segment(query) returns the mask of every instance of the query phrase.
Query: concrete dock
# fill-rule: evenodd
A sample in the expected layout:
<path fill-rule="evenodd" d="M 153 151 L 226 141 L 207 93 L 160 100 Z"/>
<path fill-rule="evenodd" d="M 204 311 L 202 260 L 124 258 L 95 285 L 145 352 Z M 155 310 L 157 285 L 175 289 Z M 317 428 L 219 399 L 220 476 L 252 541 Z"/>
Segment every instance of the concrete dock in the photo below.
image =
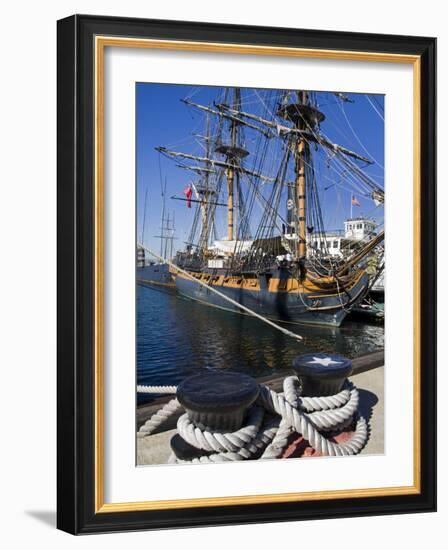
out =
<path fill-rule="evenodd" d="M 359 390 L 360 401 L 359 406 L 359 412 L 368 422 L 370 429 L 369 438 L 361 454 L 382 454 L 384 450 L 384 352 L 377 352 L 353 360 L 353 374 L 349 377 Z M 176 433 L 176 427 L 177 417 L 171 419 L 160 428 L 161 432 L 142 438 L 137 438 L 137 465 L 147 465 L 166 464 L 171 453 L 170 442 L 171 437 Z M 150 404 L 138 407 L 136 416 L 137 430 L 143 424 L 173 396 L 164 396 L 157 399 Z M 284 377 L 292 373 L 287 372 L 282 376 L 263 377 L 256 380 L 260 383 L 264 384 L 277 391 L 281 391 Z"/>

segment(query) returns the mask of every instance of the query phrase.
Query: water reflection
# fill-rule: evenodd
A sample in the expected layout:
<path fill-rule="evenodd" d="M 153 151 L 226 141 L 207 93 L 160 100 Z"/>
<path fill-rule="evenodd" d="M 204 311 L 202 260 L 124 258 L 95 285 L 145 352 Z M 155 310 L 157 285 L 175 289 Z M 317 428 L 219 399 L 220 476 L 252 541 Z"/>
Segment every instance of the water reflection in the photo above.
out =
<path fill-rule="evenodd" d="M 382 326 L 345 322 L 341 328 L 329 327 L 311 327 L 290 324 L 286 325 L 288 329 L 301 335 L 304 339 L 298 342 L 255 319 L 205 306 L 172 293 L 156 288 L 137 286 L 137 383 L 153 385 L 164 384 L 177 384 L 184 378 L 205 369 L 228 369 L 249 374 L 255 377 L 289 370 L 294 356 L 312 351 L 334 351 L 349 357 L 354 357 L 384 348 L 384 330 Z M 150 401 L 152 397 L 145 395 L 138 395 L 138 403 Z"/>

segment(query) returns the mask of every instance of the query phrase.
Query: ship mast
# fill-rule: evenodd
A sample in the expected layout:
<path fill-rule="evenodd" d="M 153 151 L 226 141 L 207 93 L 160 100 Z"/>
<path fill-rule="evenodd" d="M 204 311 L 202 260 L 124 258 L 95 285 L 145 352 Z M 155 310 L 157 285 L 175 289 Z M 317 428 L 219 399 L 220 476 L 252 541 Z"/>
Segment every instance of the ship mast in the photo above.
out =
<path fill-rule="evenodd" d="M 210 189 L 209 173 L 208 171 L 204 173 L 205 187 L 205 194 L 202 206 L 202 213 L 203 217 L 202 224 L 202 235 L 201 242 L 202 240 L 203 251 L 207 250 L 208 245 L 209 233 L 209 198 L 211 194 Z M 206 157 L 209 158 L 210 156 L 210 144 L 211 140 L 210 129 L 210 117 L 211 116 L 207 115 L 206 144 Z"/>
<path fill-rule="evenodd" d="M 234 177 L 235 171 L 233 165 L 226 169 L 228 200 L 228 229 L 228 233 L 227 237 L 229 241 L 233 241 L 234 229 Z M 236 146 L 237 128 L 236 122 L 233 119 L 231 122 L 231 146 L 233 150 Z M 228 161 L 232 164 L 232 158 L 231 154 L 228 154 Z M 227 152 L 230 153 L 230 150 Z"/>
<path fill-rule="evenodd" d="M 230 121 L 230 144 L 221 144 L 216 148 L 216 152 L 221 154 L 226 155 L 226 165 L 227 193 L 228 197 L 227 212 L 227 237 L 228 241 L 233 241 L 235 236 L 234 225 L 234 202 L 235 180 L 235 175 L 239 165 L 240 159 L 246 157 L 249 153 L 238 145 L 238 128 L 239 122 L 233 118 Z M 239 88 L 234 88 L 232 110 L 239 110 L 241 105 L 241 92 Z"/>
<path fill-rule="evenodd" d="M 308 145 L 304 138 L 303 134 L 299 134 L 296 153 L 296 181 L 297 203 L 297 253 L 299 259 L 306 259 L 306 188 L 305 165 L 305 158 L 308 152 Z M 307 104 L 307 92 L 298 92 L 298 102 L 302 104 Z M 303 120 L 297 120 L 297 128 L 300 130 L 305 130 L 305 124 Z"/>
<path fill-rule="evenodd" d="M 166 180 L 162 186 L 162 207 L 161 220 L 160 235 L 154 235 L 154 238 L 160 238 L 160 257 L 166 258 L 171 258 L 173 253 L 173 241 L 177 238 L 174 236 L 175 228 L 175 224 L 174 211 L 171 219 L 169 212 L 166 216 L 166 191 L 167 183 Z M 143 242 L 143 231 L 142 233 L 142 244 Z"/>
<path fill-rule="evenodd" d="M 292 123 L 295 128 L 294 152 L 295 164 L 295 207 L 296 209 L 294 223 L 295 227 L 297 248 L 296 249 L 297 259 L 302 260 L 306 259 L 307 247 L 306 237 L 307 235 L 307 225 L 306 196 L 307 192 L 306 169 L 306 165 L 310 163 L 310 154 L 309 141 L 317 141 L 317 135 L 316 131 L 319 125 L 326 117 L 311 104 L 309 94 L 307 91 L 297 91 L 296 95 L 297 99 L 297 103 L 288 103 L 288 95 L 284 104 L 279 107 L 278 115 Z"/>

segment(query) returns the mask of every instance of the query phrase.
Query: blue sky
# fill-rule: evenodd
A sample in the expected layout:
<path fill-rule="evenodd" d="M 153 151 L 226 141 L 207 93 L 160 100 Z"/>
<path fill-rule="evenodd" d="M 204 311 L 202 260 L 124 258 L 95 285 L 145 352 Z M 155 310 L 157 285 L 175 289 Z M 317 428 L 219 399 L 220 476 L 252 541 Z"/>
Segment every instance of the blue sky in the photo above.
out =
<path fill-rule="evenodd" d="M 201 155 L 205 154 L 201 144 L 192 137 L 192 133 L 205 134 L 205 118 L 203 113 L 184 104 L 180 99 L 187 98 L 205 105 L 211 105 L 216 98 L 223 93 L 223 88 L 163 84 L 137 83 L 136 88 L 136 166 L 137 188 L 137 240 L 141 240 L 143 226 L 145 195 L 147 194 L 146 216 L 143 240 L 146 245 L 158 251 L 161 243 L 155 236 L 160 234 L 162 202 L 161 194 L 162 182 L 167 181 L 166 208 L 170 216 L 175 216 L 176 234 L 175 249 L 183 249 L 193 220 L 194 208 L 188 209 L 183 201 L 170 200 L 172 195 L 183 197 L 183 191 L 195 174 L 177 167 L 176 162 L 161 155 L 154 148 L 158 146 L 164 146 L 171 149 Z M 332 93 L 317 92 L 316 96 L 320 110 L 326 115 L 326 119 L 321 125 L 322 132 L 334 142 L 375 160 L 376 164 L 363 169 L 383 187 L 384 145 L 384 95 L 345 94 L 354 102 L 343 102 Z M 326 229 L 338 229 L 343 227 L 343 220 L 350 216 L 351 187 L 344 183 L 344 173 L 336 174 L 333 161 L 322 153 L 315 156 L 316 177 L 321 194 L 321 202 Z M 380 224 L 383 220 L 383 209 L 375 207 L 374 203 L 360 193 L 355 193 L 361 205 L 353 208 L 353 215 L 364 215 L 375 218 Z M 242 89 L 243 110 L 254 112 L 260 107 L 259 98 L 267 97 L 265 90 Z M 255 142 L 257 131 L 245 130 L 247 149 Z M 251 168 L 249 159 L 246 167 Z M 222 237 L 226 236 L 223 226 Z"/>

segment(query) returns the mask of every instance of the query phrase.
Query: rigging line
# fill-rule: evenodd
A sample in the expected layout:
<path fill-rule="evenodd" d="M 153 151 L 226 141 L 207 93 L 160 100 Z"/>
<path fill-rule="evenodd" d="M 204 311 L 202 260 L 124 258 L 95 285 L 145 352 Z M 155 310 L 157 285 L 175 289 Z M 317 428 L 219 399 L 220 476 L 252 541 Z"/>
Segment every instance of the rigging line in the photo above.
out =
<path fill-rule="evenodd" d="M 349 132 L 345 125 L 342 127 L 343 120 L 339 109 L 330 108 L 326 110 L 326 118 L 323 124 L 327 129 L 330 125 L 343 139 L 343 143 L 345 142 L 351 149 L 356 150 L 357 144 L 353 137 Z M 339 99 L 333 104 L 338 106 Z"/>
<path fill-rule="evenodd" d="M 359 166 L 340 151 L 335 151 L 335 156 L 342 162 L 346 165 L 351 167 L 354 173 L 366 183 L 374 190 L 381 192 L 384 192 L 384 190 L 381 186 L 376 180 L 377 178 L 373 175 L 368 173 Z M 385 178 L 380 177 L 381 181 Z"/>
<path fill-rule="evenodd" d="M 378 98 L 379 96 L 384 97 L 384 95 L 382 94 L 371 94 L 371 97 L 374 102 L 380 110 L 384 113 L 384 102 L 382 103 L 381 104 Z"/>
<path fill-rule="evenodd" d="M 338 166 L 341 164 L 341 160 L 334 155 L 330 155 L 328 151 L 323 147 L 324 152 L 327 157 L 327 168 L 334 170 L 334 171 L 341 181 L 345 180 L 347 184 L 351 185 L 356 192 L 360 192 L 360 187 L 361 189 L 363 184 L 365 189 L 361 192 L 366 196 L 370 196 L 371 192 L 371 188 L 361 179 L 355 179 L 353 174 L 349 171 L 343 166 Z M 335 181 L 323 174 L 321 175 L 333 183 Z M 304 138 L 310 147 L 312 143 L 305 137 Z M 308 167 L 312 168 L 305 158 L 304 162 Z M 316 139 L 319 137 L 315 134 Z M 340 156 L 345 160 L 343 155 Z M 332 162 L 331 166 L 328 162 Z M 352 179 L 354 181 L 349 181 Z"/>
<path fill-rule="evenodd" d="M 375 103 L 381 113 L 384 115 L 384 102 L 382 103 L 376 98 L 378 97 L 373 96 L 372 98 L 374 103 Z"/>
<path fill-rule="evenodd" d="M 181 268 L 162 256 L 159 255 L 152 250 L 146 247 L 141 244 L 141 247 L 157 259 L 167 264 L 177 272 L 180 272 L 190 280 L 199 284 L 232 304 L 247 313 L 278 330 L 288 336 L 300 341 L 303 340 L 303 337 L 290 331 L 268 319 L 236 301 L 204 282 L 194 277 L 187 271 Z"/>
<path fill-rule="evenodd" d="M 269 209 L 272 211 L 274 211 L 273 207 L 269 204 L 268 200 L 262 195 L 256 187 L 256 184 L 253 182 L 251 177 L 247 176 L 248 181 L 250 182 L 253 187 L 255 192 L 258 199 L 262 199 L 265 203 L 264 207 L 261 203 L 261 207 L 264 209 Z M 278 216 L 283 223 L 287 223 L 283 217 L 279 214 L 278 215 Z M 277 229 L 281 229 L 278 227 L 277 225 Z"/>
<path fill-rule="evenodd" d="M 378 110 L 370 99 L 368 94 L 365 94 L 366 99 L 368 100 L 372 107 L 384 123 L 384 118 L 383 116 Z"/>
<path fill-rule="evenodd" d="M 298 113 L 310 132 L 321 146 L 330 161 L 333 160 L 340 163 L 343 162 L 346 166 L 350 166 L 353 171 L 357 174 L 359 178 L 363 180 L 365 184 L 372 188 L 372 190 L 383 191 L 375 181 L 370 177 L 359 167 L 344 154 L 340 151 L 335 151 L 331 156 L 322 142 L 322 138 L 331 141 L 325 133 L 321 130 L 319 134 L 311 127 L 301 113 Z M 310 143 L 304 135 L 304 139 Z M 364 148 L 367 153 L 371 156 L 369 152 Z"/>
<path fill-rule="evenodd" d="M 375 157 L 373 157 L 363 144 L 353 128 L 348 118 L 343 105 L 342 102 L 339 105 L 339 106 L 343 114 L 346 121 L 354 136 L 362 148 L 375 162 L 378 166 L 384 170 L 384 166 L 379 163 Z"/>
<path fill-rule="evenodd" d="M 207 147 L 199 138 L 195 137 L 194 136 L 194 140 L 197 145 L 199 145 L 200 150 L 201 148 L 201 153 L 206 153 L 208 152 Z"/>
<path fill-rule="evenodd" d="M 169 150 L 164 147 L 158 147 L 157 150 L 161 152 L 166 158 L 174 159 L 181 158 L 185 158 L 191 160 L 195 160 L 201 162 L 205 162 L 211 164 L 215 166 L 227 168 L 233 166 L 227 162 L 214 159 L 212 160 L 187 153 L 177 151 L 173 151 Z M 260 174 L 251 173 L 251 171 L 246 168 L 240 163 L 238 167 L 241 172 L 252 175 L 266 181 L 275 181 L 271 177 Z"/>
<path fill-rule="evenodd" d="M 299 114 L 304 122 L 317 141 L 321 146 L 328 158 L 328 162 L 333 161 L 336 165 L 343 163 L 351 168 L 361 181 L 356 180 L 351 185 L 363 183 L 368 186 L 369 191 L 374 189 L 378 190 L 379 185 L 374 182 L 375 186 L 369 183 L 369 177 L 365 175 L 363 171 L 353 163 L 346 158 L 346 156 L 339 152 L 334 152 L 331 156 L 326 147 L 320 143 L 320 137 L 308 123 L 300 113 Z M 354 178 L 354 174 L 348 171 L 342 166 L 341 168 L 345 174 L 345 178 L 348 179 L 349 177 Z M 311 146 L 311 142 L 304 136 L 305 141 Z M 325 134 L 321 132 L 322 136 L 326 138 Z M 333 169 L 338 173 L 335 166 Z M 341 177 L 344 174 L 339 173 Z"/>
<path fill-rule="evenodd" d="M 267 105 L 263 99 L 259 94 L 257 90 L 255 89 L 254 91 L 259 100 L 269 114 L 275 119 L 275 115 Z"/>
<path fill-rule="evenodd" d="M 257 191 L 256 187 L 250 178 L 250 187 L 248 187 L 248 198 L 250 195 L 249 205 L 247 209 L 246 217 L 250 218 L 253 213 L 255 202 L 255 198 L 260 205 L 262 210 L 262 214 L 261 219 L 259 223 L 262 223 L 262 221 L 266 216 L 266 206 L 264 208 L 260 201 L 262 200 L 266 201 L 266 205 L 270 207 L 270 201 L 267 201 L 263 195 Z M 261 140 L 261 137 L 259 141 L 263 144 L 260 148 L 260 143 L 258 143 L 256 153 L 256 160 L 253 167 L 261 168 L 265 163 L 266 153 L 268 149 L 268 144 L 267 140 Z M 260 234 L 260 229 L 258 228 L 256 232 L 256 236 Z M 249 196 L 249 194 L 252 186 L 252 191 Z M 278 180 L 278 175 L 275 179 Z M 272 189 L 271 191 L 271 197 L 272 195 Z"/>
<path fill-rule="evenodd" d="M 325 178 L 333 182 L 334 186 L 342 189 L 348 192 L 360 194 L 365 197 L 371 199 L 371 189 L 367 187 L 364 182 L 354 181 L 350 181 L 351 174 L 345 169 L 339 172 L 335 167 L 328 167 L 329 170 L 333 168 L 339 181 L 335 181 L 322 173 L 322 178 Z M 343 181 L 348 185 L 348 187 L 344 186 Z"/>
<path fill-rule="evenodd" d="M 384 194 L 384 188 L 375 182 L 372 178 L 368 176 L 355 164 L 350 160 L 340 155 L 340 159 L 342 163 L 349 167 L 358 177 L 361 180 L 373 191 Z"/>
<path fill-rule="evenodd" d="M 299 115 L 302 119 L 305 125 L 316 140 L 321 146 L 321 147 L 328 158 L 328 162 L 334 160 L 334 163 L 340 164 L 342 159 L 345 164 L 347 160 L 344 155 L 340 152 L 334 152 L 331 156 L 330 154 L 325 146 L 321 143 L 322 137 L 325 139 L 330 139 L 321 130 L 321 136 L 311 127 L 307 121 L 299 111 Z M 354 165 L 357 169 L 359 178 L 361 173 L 363 175 L 364 183 L 366 183 L 365 181 L 369 177 L 364 175 L 363 171 L 355 165 Z M 309 147 L 311 147 L 311 142 L 304 136 L 305 141 L 307 142 Z M 346 173 L 346 178 L 351 177 L 355 177 L 350 173 Z M 347 170 L 342 167 L 345 172 Z M 337 172 L 336 168 L 333 169 Z"/>
<path fill-rule="evenodd" d="M 185 98 L 186 99 L 190 99 L 194 96 L 197 95 L 202 88 L 202 86 L 195 86 L 197 87 L 192 87 L 190 91 Z"/>
<path fill-rule="evenodd" d="M 339 187 L 352 193 L 354 189 L 358 194 L 360 191 L 359 183 L 364 183 L 357 180 L 352 182 L 348 179 L 351 174 L 347 173 L 347 170 L 342 167 L 329 166 L 325 163 L 328 170 L 333 170 L 340 181 L 335 182 L 334 179 L 321 172 L 320 173 L 321 177 L 326 179 L 334 185 Z M 364 195 L 362 196 L 370 197 L 370 189 L 366 189 L 360 192 Z M 348 185 L 352 185 L 353 189 L 346 188 L 341 184 L 344 178 L 348 184 Z M 304 162 L 307 166 L 310 166 L 308 162 L 305 159 Z M 341 169 L 343 171 L 337 171 Z"/>
<path fill-rule="evenodd" d="M 162 153 L 158 152 L 158 158 L 159 172 L 159 176 L 161 188 L 161 194 L 163 197 L 163 181 L 161 163 L 161 154 Z"/>
<path fill-rule="evenodd" d="M 327 164 L 329 169 L 333 169 L 339 176 L 347 180 L 352 179 L 351 184 L 356 187 L 357 186 L 363 185 L 366 193 L 370 194 L 373 189 L 378 190 L 379 185 L 375 182 L 371 183 L 369 179 L 361 170 L 357 171 L 358 167 L 347 163 L 348 159 L 344 155 L 339 152 L 335 152 L 331 155 L 325 150 L 327 157 Z M 347 171 L 347 165 L 351 169 Z M 355 166 L 356 169 L 352 167 Z"/>
<path fill-rule="evenodd" d="M 269 206 L 270 211 L 266 208 L 260 221 L 260 226 L 257 233 L 261 238 L 265 235 L 269 235 L 269 227 L 272 226 L 271 233 L 276 225 L 275 219 L 279 214 L 279 203 L 281 196 L 282 189 L 280 185 L 278 185 L 279 181 L 283 181 L 285 176 L 285 172 L 288 164 L 289 152 L 288 150 L 283 158 L 281 165 L 280 165 L 276 179 L 276 184 L 272 186 L 270 196 L 267 202 Z"/>
<path fill-rule="evenodd" d="M 148 189 L 148 185 L 146 185 L 145 195 L 144 206 L 143 221 L 141 237 L 141 242 L 144 242 L 145 232 L 146 219 L 147 211 L 147 203 Z"/>
<path fill-rule="evenodd" d="M 212 224 L 212 231 L 214 236 L 214 240 L 218 240 L 218 236 L 217 232 L 218 230 L 215 217 L 217 205 L 216 204 L 212 204 L 209 210 L 209 214 L 208 215 L 210 220 Z M 214 179 L 214 181 L 216 196 L 219 198 L 222 190 L 224 178 L 224 171 L 220 170 Z M 222 228 L 219 228 L 220 233 Z"/>
<path fill-rule="evenodd" d="M 376 204 L 370 209 L 368 210 L 366 214 L 363 214 L 367 217 L 370 217 L 378 214 L 378 209 L 382 208 L 384 206 L 383 203 L 381 203 L 377 205 Z M 381 225 L 378 223 L 377 221 L 378 225 Z"/>
<path fill-rule="evenodd" d="M 313 165 L 304 169 L 308 172 L 307 179 L 310 183 L 311 198 L 311 211 L 319 232 L 325 234 L 325 225 L 323 219 L 321 204 L 318 195 L 317 184 Z M 328 249 L 325 239 L 325 248 Z"/>
<path fill-rule="evenodd" d="M 237 113 L 239 112 L 235 113 L 262 122 L 270 127 L 275 127 L 275 123 L 260 119 L 258 117 L 250 115 L 247 113 Z M 318 136 L 317 135 L 309 126 L 305 121 L 306 127 L 307 125 L 313 135 L 318 138 L 317 141 L 322 147 L 324 145 L 321 141 L 323 137 L 326 137 L 324 133 L 322 131 L 322 134 Z M 267 108 L 267 109 L 274 118 L 275 119 L 274 113 L 268 109 L 270 108 Z M 289 127 L 284 127 L 284 130 L 287 130 L 292 131 Z M 266 108 L 266 104 L 263 102 L 263 103 Z M 262 99 L 259 95 L 261 101 L 263 101 Z"/>
<path fill-rule="evenodd" d="M 167 143 L 167 147 L 170 148 L 175 148 L 179 146 L 179 145 L 188 144 L 191 142 L 190 133 L 186 133 L 188 134 L 182 134 L 182 137 L 170 143 Z M 190 129 L 191 134 L 192 133 L 197 133 L 202 127 L 202 119 L 195 118 L 193 119 L 194 123 Z"/>

